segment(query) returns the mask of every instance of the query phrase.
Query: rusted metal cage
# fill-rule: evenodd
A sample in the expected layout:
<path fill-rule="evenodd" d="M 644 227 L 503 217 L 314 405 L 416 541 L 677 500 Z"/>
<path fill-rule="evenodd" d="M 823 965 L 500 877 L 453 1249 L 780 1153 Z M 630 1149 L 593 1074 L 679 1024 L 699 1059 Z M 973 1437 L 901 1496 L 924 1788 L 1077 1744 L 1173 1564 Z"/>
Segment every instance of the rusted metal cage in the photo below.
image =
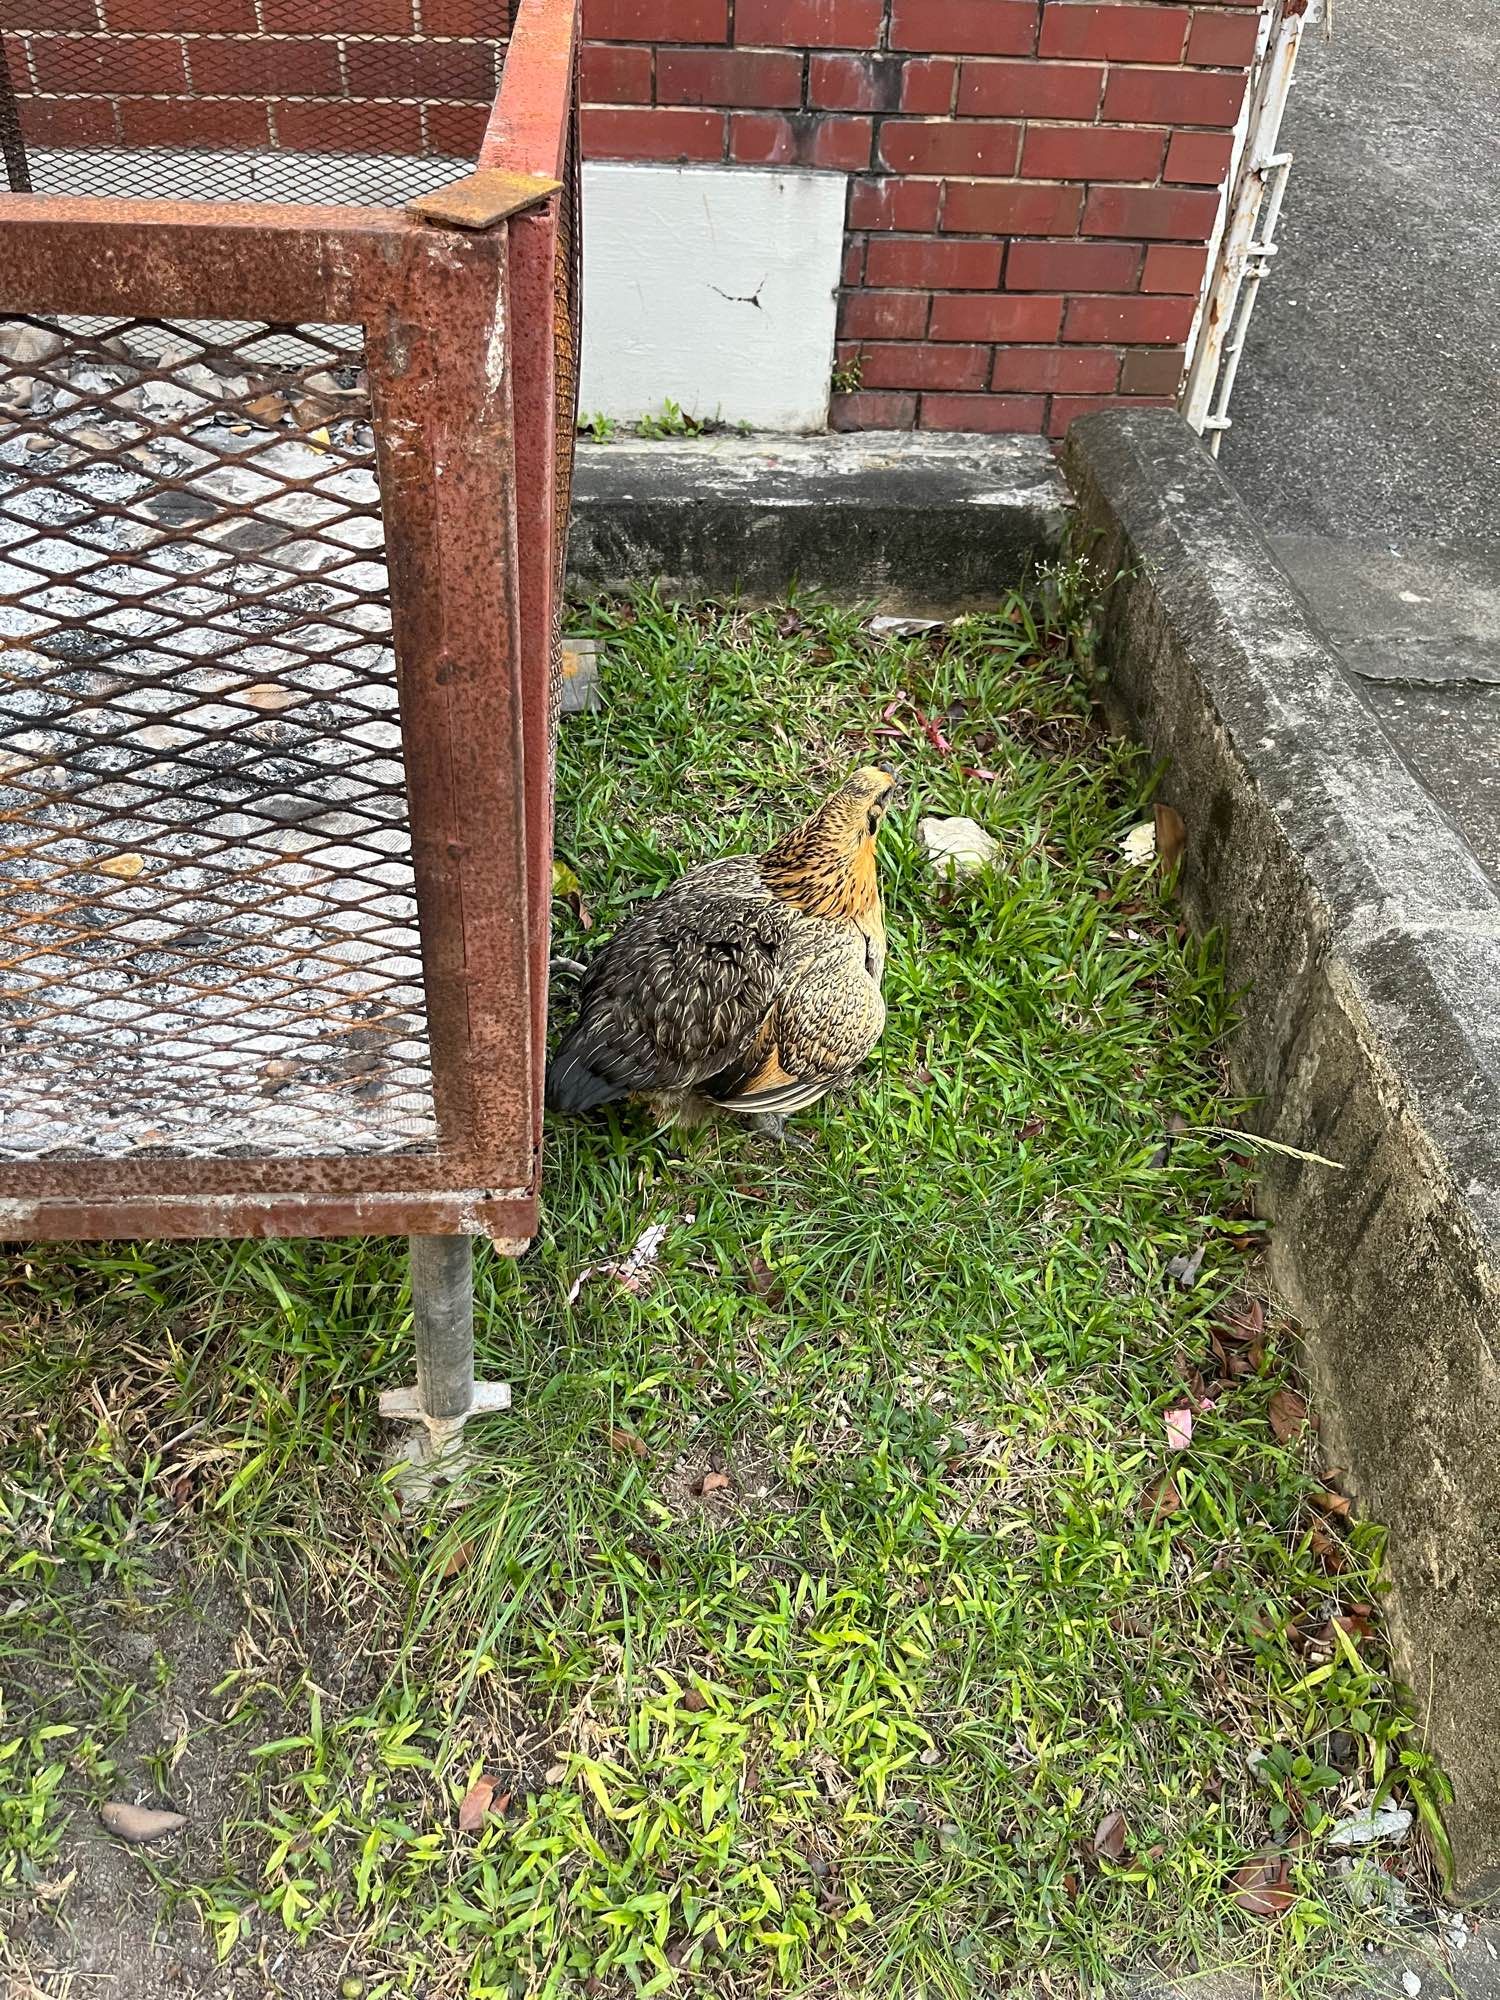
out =
<path fill-rule="evenodd" d="M 526 1240 L 536 1225 L 562 566 L 575 412 L 578 295 L 575 100 L 576 0 L 519 0 L 512 20 L 487 0 L 156 0 L 10 0 L 0 147 L 12 193 L 0 195 L 0 1237 L 385 1233 Z"/>

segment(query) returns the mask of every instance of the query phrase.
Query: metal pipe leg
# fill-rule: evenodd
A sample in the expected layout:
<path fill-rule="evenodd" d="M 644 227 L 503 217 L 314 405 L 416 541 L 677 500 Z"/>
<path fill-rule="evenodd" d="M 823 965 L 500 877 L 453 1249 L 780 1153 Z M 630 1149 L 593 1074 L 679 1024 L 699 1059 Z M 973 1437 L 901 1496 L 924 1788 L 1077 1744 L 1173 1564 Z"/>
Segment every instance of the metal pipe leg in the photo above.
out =
<path fill-rule="evenodd" d="M 33 191 L 25 144 L 21 130 L 15 94 L 6 65 L 0 61 L 0 158 L 3 162 L 10 192 L 27 193 Z"/>
<path fill-rule="evenodd" d="M 409 1239 L 418 1401 L 426 1417 L 442 1419 L 464 1418 L 474 1403 L 474 1331 L 473 1242 L 469 1236 L 423 1236 Z"/>
<path fill-rule="evenodd" d="M 381 1414 L 412 1425 L 408 1444 L 392 1455 L 401 1467 L 399 1484 L 407 1502 L 414 1505 L 446 1485 L 456 1498 L 459 1477 L 468 1469 L 459 1438 L 468 1418 L 510 1408 L 509 1384 L 476 1382 L 474 1374 L 473 1239 L 467 1236 L 413 1237 L 409 1241 L 417 1386 L 381 1392 Z"/>

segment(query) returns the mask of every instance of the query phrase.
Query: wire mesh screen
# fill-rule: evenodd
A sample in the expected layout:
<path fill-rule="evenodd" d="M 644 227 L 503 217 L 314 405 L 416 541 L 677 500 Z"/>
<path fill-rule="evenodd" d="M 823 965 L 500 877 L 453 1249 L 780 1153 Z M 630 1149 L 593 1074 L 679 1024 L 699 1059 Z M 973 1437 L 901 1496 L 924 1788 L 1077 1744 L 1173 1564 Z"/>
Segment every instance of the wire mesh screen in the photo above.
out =
<path fill-rule="evenodd" d="M 15 139 L 3 148 L 10 186 L 40 193 L 110 197 L 400 203 L 450 177 L 442 162 L 475 157 L 495 91 L 512 9 L 503 0 L 204 0 L 145 7 L 135 0 L 10 0 L 4 11 Z"/>
<path fill-rule="evenodd" d="M 435 1132 L 379 493 L 358 329 L 181 321 L 0 319 L 0 1158 L 293 1157 L 425 1149 Z"/>
<path fill-rule="evenodd" d="M 553 530 L 554 586 L 549 728 L 549 782 L 555 762 L 557 730 L 560 721 L 563 679 L 561 610 L 564 604 L 581 363 L 582 244 L 581 239 L 581 151 L 578 108 L 578 79 L 576 71 L 567 147 L 558 206 L 557 261 L 554 290 L 554 336 L 556 399 L 556 451 Z"/>

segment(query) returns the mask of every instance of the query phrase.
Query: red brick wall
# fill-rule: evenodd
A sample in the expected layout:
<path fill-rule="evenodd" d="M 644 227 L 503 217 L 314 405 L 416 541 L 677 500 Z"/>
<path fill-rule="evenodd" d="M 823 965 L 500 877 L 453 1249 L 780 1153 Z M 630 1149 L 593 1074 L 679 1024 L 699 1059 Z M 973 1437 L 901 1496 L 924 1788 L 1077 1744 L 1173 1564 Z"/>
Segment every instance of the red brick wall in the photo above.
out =
<path fill-rule="evenodd" d="M 592 158 L 814 165 L 850 174 L 838 367 L 860 387 L 833 397 L 835 426 L 1063 432 L 1074 416 L 1111 402 L 1168 402 L 1176 390 L 1257 28 L 1257 1 L 1069 0 L 585 0 L 584 146 Z"/>
<path fill-rule="evenodd" d="M 495 89 L 510 0 L 0 0 L 0 27 L 24 137 L 33 145 L 202 146 L 438 155 L 471 160 L 478 149 Z"/>
<path fill-rule="evenodd" d="M 1258 25 L 1254 0 L 658 0 L 584 0 L 584 150 L 595 158 L 817 166 L 849 175 L 838 371 L 859 387 L 833 397 L 834 425 L 1063 432 L 1074 416 L 1108 402 L 1173 399 Z M 471 157 L 484 126 L 510 0 L 0 0 L 0 25 L 27 135 L 34 143 L 216 145 L 419 152 Z"/>

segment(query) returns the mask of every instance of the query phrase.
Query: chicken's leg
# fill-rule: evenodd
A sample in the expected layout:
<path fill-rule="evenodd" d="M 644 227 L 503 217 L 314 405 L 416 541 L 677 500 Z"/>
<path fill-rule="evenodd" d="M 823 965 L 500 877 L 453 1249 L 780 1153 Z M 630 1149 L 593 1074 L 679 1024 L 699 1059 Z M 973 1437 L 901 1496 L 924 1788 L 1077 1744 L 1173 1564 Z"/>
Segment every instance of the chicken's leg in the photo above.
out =
<path fill-rule="evenodd" d="M 751 1114 L 749 1121 L 752 1129 L 783 1147 L 806 1151 L 812 1148 L 814 1143 L 811 1135 L 804 1131 L 788 1129 L 787 1116 L 770 1112 Z"/>

